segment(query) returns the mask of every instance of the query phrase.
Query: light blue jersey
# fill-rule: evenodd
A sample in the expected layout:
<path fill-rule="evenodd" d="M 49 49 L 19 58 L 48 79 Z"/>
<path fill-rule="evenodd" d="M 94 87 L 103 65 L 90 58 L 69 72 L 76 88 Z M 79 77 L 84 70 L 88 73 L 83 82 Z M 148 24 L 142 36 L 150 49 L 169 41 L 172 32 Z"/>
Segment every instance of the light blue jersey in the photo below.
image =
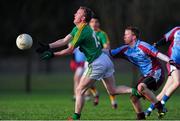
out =
<path fill-rule="evenodd" d="M 166 41 L 170 41 L 171 42 L 171 46 L 170 44 L 168 51 L 168 56 L 178 64 L 180 64 L 180 26 L 176 27 L 174 27 L 174 28 L 164 35 L 164 36 L 166 39 Z"/>
<path fill-rule="evenodd" d="M 85 56 L 79 49 L 80 48 L 76 48 L 74 51 L 74 56 L 75 62 L 79 63 L 84 62 L 86 61 L 86 57 Z"/>
<path fill-rule="evenodd" d="M 152 77 L 154 73 L 159 73 L 158 77 L 160 77 L 161 73 L 161 66 L 159 62 L 156 58 L 157 54 L 158 54 L 158 50 L 153 46 L 145 42 L 138 40 L 137 40 L 134 46 L 135 47 L 131 47 L 127 45 L 124 45 L 116 49 L 112 49 L 110 52 L 110 53 L 113 57 L 122 58 L 123 58 L 129 61 L 137 66 L 144 77 L 145 76 L 152 75 Z M 159 72 L 156 70 L 160 70 Z"/>

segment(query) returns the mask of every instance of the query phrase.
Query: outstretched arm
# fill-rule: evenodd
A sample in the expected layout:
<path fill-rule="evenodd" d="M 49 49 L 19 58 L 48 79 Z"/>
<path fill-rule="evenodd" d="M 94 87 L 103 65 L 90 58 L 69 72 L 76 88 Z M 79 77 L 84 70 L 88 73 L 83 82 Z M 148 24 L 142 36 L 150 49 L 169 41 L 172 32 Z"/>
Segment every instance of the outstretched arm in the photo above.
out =
<path fill-rule="evenodd" d="M 159 52 L 157 55 L 157 59 L 158 58 L 170 64 L 171 65 L 175 66 L 177 69 L 180 69 L 180 66 L 172 60 L 167 56 Z"/>
<path fill-rule="evenodd" d="M 65 49 L 57 52 L 54 52 L 54 56 L 61 56 L 65 55 L 72 54 L 74 49 L 74 45 L 73 47 L 70 43 L 68 46 L 69 47 Z"/>
<path fill-rule="evenodd" d="M 169 57 L 164 54 L 163 54 L 159 52 L 158 51 L 157 58 L 158 58 L 163 61 L 168 62 L 171 60 Z"/>
<path fill-rule="evenodd" d="M 49 47 L 52 48 L 56 48 L 61 47 L 68 44 L 72 38 L 72 35 L 68 34 L 65 38 L 61 39 L 58 40 L 54 42 L 49 44 Z"/>
<path fill-rule="evenodd" d="M 164 37 L 162 38 L 158 41 L 155 43 L 154 42 L 155 47 L 159 47 L 162 46 L 166 44 L 166 38 Z"/>

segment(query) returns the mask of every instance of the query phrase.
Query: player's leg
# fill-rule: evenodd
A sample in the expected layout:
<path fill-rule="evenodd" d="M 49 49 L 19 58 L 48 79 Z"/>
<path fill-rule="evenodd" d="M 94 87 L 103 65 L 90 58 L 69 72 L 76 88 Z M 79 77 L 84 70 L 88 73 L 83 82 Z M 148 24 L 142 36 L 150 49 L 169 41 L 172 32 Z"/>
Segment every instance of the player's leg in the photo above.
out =
<path fill-rule="evenodd" d="M 86 90 L 94 85 L 95 81 L 101 79 L 104 75 L 105 71 L 106 73 L 107 68 L 106 63 L 108 62 L 104 61 L 101 60 L 104 60 L 109 57 L 102 54 L 100 55 L 102 56 L 100 56 L 94 61 L 90 64 L 89 65 L 88 67 L 81 78 L 80 82 L 76 90 L 76 97 L 77 95 L 76 99 L 75 108 L 75 112 L 72 118 L 75 119 L 80 119 L 80 115 L 84 104 L 84 93 Z"/>
<path fill-rule="evenodd" d="M 167 87 L 166 91 L 163 96 L 161 100 L 161 102 L 164 106 L 165 104 L 169 99 L 172 94 L 177 90 L 180 84 L 180 70 L 175 69 L 174 72 L 173 70 L 171 74 L 172 78 L 172 83 Z"/>
<path fill-rule="evenodd" d="M 87 94 L 92 93 L 94 100 L 93 98 L 93 102 L 94 106 L 98 105 L 99 101 L 99 94 L 95 85 L 95 83 L 89 90 L 88 89 L 86 93 L 89 93 Z M 86 70 L 88 67 L 88 63 L 86 60 L 84 64 L 84 69 Z"/>
<path fill-rule="evenodd" d="M 81 79 L 79 84 L 77 88 L 76 89 L 76 97 L 75 108 L 75 112 L 72 117 L 72 119 L 80 119 L 82 109 L 84 105 L 84 94 L 88 88 L 90 88 L 95 82 L 96 81 L 91 79 L 87 76 L 83 76 Z"/>
<path fill-rule="evenodd" d="M 165 93 L 170 85 L 173 83 L 173 79 L 172 76 L 168 76 L 168 78 L 161 92 L 157 95 L 157 98 L 160 102 L 162 98 Z"/>
<path fill-rule="evenodd" d="M 116 96 L 114 95 L 109 95 L 110 101 L 111 101 L 111 105 L 113 109 L 117 109 L 118 105 L 117 103 Z M 105 86 L 105 83 L 103 79 L 102 80 L 102 81 Z M 114 82 L 113 82 L 114 84 L 116 83 Z M 114 81 L 116 80 L 111 80 Z"/>
<path fill-rule="evenodd" d="M 136 113 L 136 115 L 138 120 L 142 120 L 145 119 L 145 115 L 142 108 L 140 100 L 140 97 L 133 95 L 130 96 L 131 102 L 132 104 Z"/>
<path fill-rule="evenodd" d="M 176 70 L 178 69 L 174 70 L 171 74 L 173 79 L 173 83 L 170 83 L 172 84 L 168 87 L 170 88 L 167 88 L 165 95 L 169 97 L 174 93 L 179 86 L 180 84 L 180 70 Z"/>
<path fill-rule="evenodd" d="M 132 94 L 133 91 L 132 88 L 131 88 L 127 86 L 117 86 L 116 88 L 114 81 L 115 83 L 114 77 L 113 75 L 107 78 L 104 78 L 104 84 L 109 94 L 114 95 L 121 94 L 125 94 L 127 93 Z M 137 119 L 145 119 L 145 116 L 143 111 L 142 110 L 141 105 L 139 100 L 139 96 L 138 99 L 135 95 L 135 94 L 134 92 L 132 98 L 131 96 L 132 103 L 137 114 Z"/>
<path fill-rule="evenodd" d="M 156 82 L 156 79 L 153 77 L 144 77 L 140 82 L 137 87 L 138 88 L 138 92 L 152 103 L 153 103 L 155 107 L 158 111 L 158 117 L 161 118 L 165 115 L 165 112 L 163 106 L 160 101 L 158 101 L 155 95 L 151 90 L 155 90 L 154 91 L 158 89 L 162 83 L 162 79 L 164 79 L 163 75 L 162 77 L 161 75 L 161 79 Z"/>
<path fill-rule="evenodd" d="M 158 101 L 159 99 L 164 106 L 165 104 L 168 100 L 170 97 L 175 91 L 179 86 L 180 82 L 180 71 L 178 70 L 173 66 L 169 67 L 171 68 L 170 72 L 171 72 L 169 76 L 168 77 L 167 81 L 163 89 L 159 95 L 157 97 Z M 154 111 L 154 106 L 152 103 L 150 106 L 146 111 L 146 116 L 150 116 L 150 115 L 152 111 L 153 109 Z M 165 107 L 164 110 L 165 111 L 167 112 L 167 110 Z"/>
<path fill-rule="evenodd" d="M 139 83 L 137 87 L 139 93 L 143 95 L 145 98 L 146 96 L 146 100 L 147 98 L 150 102 L 154 103 L 157 103 L 158 101 L 156 98 L 156 97 L 153 92 L 149 89 L 148 88 L 146 84 L 144 83 Z"/>
<path fill-rule="evenodd" d="M 114 75 L 112 75 L 109 77 L 103 78 L 104 82 L 104 85 L 110 96 L 111 95 L 126 94 L 131 94 L 132 92 L 132 88 L 129 87 L 124 85 L 118 86 L 116 86 L 114 82 L 115 82 Z"/>
<path fill-rule="evenodd" d="M 166 91 L 163 96 L 161 102 L 164 106 L 165 104 L 173 93 L 174 93 L 179 86 L 180 84 L 180 70 L 178 69 L 174 66 L 170 65 L 170 74 L 172 78 L 172 83 L 167 87 Z"/>
<path fill-rule="evenodd" d="M 99 101 L 99 94 L 95 85 L 93 85 L 90 89 L 90 90 L 92 94 L 94 99 L 93 98 L 93 102 L 94 106 L 98 105 Z"/>
<path fill-rule="evenodd" d="M 79 84 L 81 76 L 82 76 L 84 70 L 83 67 L 77 67 L 74 74 L 74 100 L 76 97 L 76 89 Z"/>
<path fill-rule="evenodd" d="M 165 85 L 160 93 L 158 94 L 157 98 L 160 102 L 162 99 L 162 98 L 166 91 L 169 86 L 173 83 L 172 76 L 168 76 L 168 78 Z M 153 103 L 152 102 L 146 111 L 145 110 L 145 115 L 148 116 L 150 116 L 151 112 L 155 109 L 155 107 Z M 161 101 L 161 103 L 162 103 L 162 102 Z"/>

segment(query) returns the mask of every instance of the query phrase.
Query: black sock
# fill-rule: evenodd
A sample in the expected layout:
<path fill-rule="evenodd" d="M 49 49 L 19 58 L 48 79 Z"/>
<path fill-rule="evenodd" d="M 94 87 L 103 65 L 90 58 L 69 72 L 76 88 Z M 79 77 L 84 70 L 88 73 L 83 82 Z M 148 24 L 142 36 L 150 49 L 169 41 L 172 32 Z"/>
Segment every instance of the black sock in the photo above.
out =
<path fill-rule="evenodd" d="M 137 120 L 141 120 L 145 119 L 145 115 L 144 112 L 140 112 L 142 113 L 137 113 Z"/>
<path fill-rule="evenodd" d="M 155 108 L 157 108 L 158 112 L 162 112 L 163 110 L 163 106 L 161 102 L 159 101 L 155 104 Z"/>

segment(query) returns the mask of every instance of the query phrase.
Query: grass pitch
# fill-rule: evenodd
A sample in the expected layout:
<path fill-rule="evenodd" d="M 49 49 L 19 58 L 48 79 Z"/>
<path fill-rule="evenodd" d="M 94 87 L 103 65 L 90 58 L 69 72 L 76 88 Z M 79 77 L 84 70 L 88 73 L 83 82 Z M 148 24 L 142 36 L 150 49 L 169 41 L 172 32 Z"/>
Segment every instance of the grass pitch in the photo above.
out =
<path fill-rule="evenodd" d="M 0 86 L 1 90 L 0 95 L 0 119 L 5 120 L 20 120 L 18 119 L 25 120 L 66 120 L 68 116 L 72 115 L 74 111 L 74 101 L 72 101 L 72 89 L 73 85 L 72 80 L 72 74 L 62 74 L 61 77 L 57 74 L 52 74 L 48 75 L 37 75 L 33 76 L 32 81 L 32 91 L 29 95 L 24 92 L 23 79 L 22 75 L 17 76 L 5 77 L 1 76 L 1 82 L 3 81 Z M 82 115 L 81 119 L 84 120 L 132 120 L 136 118 L 135 113 L 133 109 L 129 99 L 129 95 L 123 95 L 117 96 L 118 104 L 118 109 L 116 110 L 112 109 L 110 103 L 109 98 L 105 90 L 102 85 L 99 81 L 97 84 L 100 94 L 100 102 L 98 106 L 94 107 L 91 100 L 86 102 Z M 167 103 L 168 112 L 164 119 L 175 120 L 180 119 L 180 106 L 179 102 L 180 98 L 178 94 L 179 94 L 179 89 Z M 124 74 L 116 77 L 117 81 L 118 85 L 120 84 L 124 84 L 128 85 L 130 83 L 126 80 L 131 80 L 131 77 Z M 148 119 L 153 120 L 158 120 L 155 110 Z M 145 110 L 149 105 L 148 101 L 141 99 Z M 118 80 L 123 80 L 125 81 L 118 81 Z"/>

